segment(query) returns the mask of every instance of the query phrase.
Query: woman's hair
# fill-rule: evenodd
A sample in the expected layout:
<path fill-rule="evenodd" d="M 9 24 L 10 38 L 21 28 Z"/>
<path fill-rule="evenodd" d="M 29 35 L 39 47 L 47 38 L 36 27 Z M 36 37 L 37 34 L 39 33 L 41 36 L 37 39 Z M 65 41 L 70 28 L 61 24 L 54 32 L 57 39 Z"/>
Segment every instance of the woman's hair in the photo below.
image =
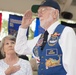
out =
<path fill-rule="evenodd" d="M 15 37 L 11 35 L 8 35 L 4 37 L 1 42 L 0 47 L 1 54 L 2 54 L 4 58 L 5 56 L 5 54 L 3 49 L 5 40 L 6 39 L 12 40 L 12 41 L 16 42 L 16 38 Z"/>

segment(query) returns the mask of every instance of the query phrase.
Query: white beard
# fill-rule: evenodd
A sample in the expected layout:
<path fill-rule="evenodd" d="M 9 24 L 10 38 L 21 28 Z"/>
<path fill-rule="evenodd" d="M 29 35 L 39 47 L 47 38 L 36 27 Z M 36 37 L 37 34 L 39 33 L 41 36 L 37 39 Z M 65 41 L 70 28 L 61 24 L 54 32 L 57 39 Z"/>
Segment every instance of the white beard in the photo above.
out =
<path fill-rule="evenodd" d="M 48 23 L 53 21 L 53 19 L 51 15 L 48 17 L 48 18 L 41 21 L 40 20 L 40 25 L 42 28 L 46 28 L 46 27 Z"/>

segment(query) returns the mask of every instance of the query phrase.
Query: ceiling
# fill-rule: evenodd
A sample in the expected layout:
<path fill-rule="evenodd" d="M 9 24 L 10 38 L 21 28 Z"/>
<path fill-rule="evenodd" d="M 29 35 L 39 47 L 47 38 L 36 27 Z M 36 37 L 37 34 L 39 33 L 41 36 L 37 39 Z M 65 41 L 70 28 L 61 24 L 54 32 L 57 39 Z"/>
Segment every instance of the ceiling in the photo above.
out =
<path fill-rule="evenodd" d="M 0 10 L 5 11 L 7 11 L 19 13 L 23 14 L 25 11 L 26 10 L 30 9 L 33 4 L 36 4 L 41 3 L 41 0 L 0 0 Z"/>
<path fill-rule="evenodd" d="M 34 4 L 39 4 L 44 0 L 0 0 L 0 10 L 3 11 L 15 12 L 16 13 L 24 14 L 25 11 L 32 8 L 30 7 Z M 76 10 L 75 12 L 76 4 L 76 0 L 55 0 L 58 1 L 61 7 L 61 11 L 68 11 L 73 13 L 74 17 L 75 18 L 72 18 L 76 20 Z"/>

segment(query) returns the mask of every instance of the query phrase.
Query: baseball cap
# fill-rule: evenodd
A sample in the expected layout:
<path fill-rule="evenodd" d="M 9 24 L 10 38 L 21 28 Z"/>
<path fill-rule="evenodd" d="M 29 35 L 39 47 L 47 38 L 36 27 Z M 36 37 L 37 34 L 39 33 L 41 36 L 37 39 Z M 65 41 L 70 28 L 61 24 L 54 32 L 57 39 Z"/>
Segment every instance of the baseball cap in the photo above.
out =
<path fill-rule="evenodd" d="M 60 13 L 60 7 L 58 3 L 56 1 L 52 0 L 45 0 L 42 4 L 38 5 L 32 5 L 31 10 L 33 11 L 31 12 L 37 13 L 39 8 L 39 7 L 43 6 L 47 6 L 52 7 L 59 10 Z"/>

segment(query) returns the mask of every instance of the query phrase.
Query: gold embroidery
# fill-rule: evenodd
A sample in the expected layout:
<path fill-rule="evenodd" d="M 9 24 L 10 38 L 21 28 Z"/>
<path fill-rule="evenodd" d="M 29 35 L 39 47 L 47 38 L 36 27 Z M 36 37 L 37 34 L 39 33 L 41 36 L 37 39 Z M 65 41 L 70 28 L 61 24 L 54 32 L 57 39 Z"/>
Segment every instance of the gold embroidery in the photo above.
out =
<path fill-rule="evenodd" d="M 60 65 L 60 56 L 58 60 L 51 58 L 47 60 L 46 61 L 45 65 L 47 66 L 45 67 L 54 67 Z"/>
<path fill-rule="evenodd" d="M 52 50 L 47 54 L 54 54 L 56 53 Z"/>

